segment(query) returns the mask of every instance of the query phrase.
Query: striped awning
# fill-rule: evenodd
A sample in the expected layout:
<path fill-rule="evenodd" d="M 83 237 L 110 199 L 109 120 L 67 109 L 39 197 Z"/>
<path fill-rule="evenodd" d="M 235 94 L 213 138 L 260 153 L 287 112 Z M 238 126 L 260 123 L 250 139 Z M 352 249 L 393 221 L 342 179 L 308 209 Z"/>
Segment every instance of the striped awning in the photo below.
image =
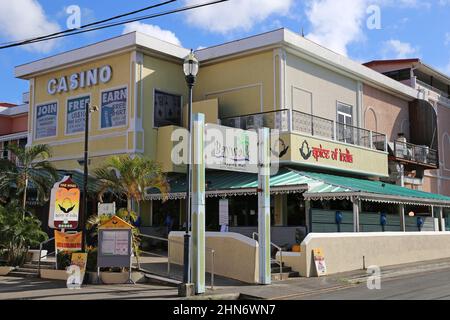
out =
<path fill-rule="evenodd" d="M 250 174 L 234 172 L 218 171 L 208 171 L 206 174 L 206 197 L 225 197 L 234 196 L 257 195 L 258 182 L 258 178 L 256 174 Z M 295 172 L 288 169 L 281 169 L 277 174 L 271 177 L 270 182 L 271 194 L 278 194 L 301 193 L 308 190 L 308 183 L 312 180 L 302 176 Z M 168 180 L 170 185 L 170 192 L 168 196 L 169 200 L 185 199 L 186 195 L 186 176 L 183 174 L 173 174 L 168 176 Z M 162 194 L 156 189 L 147 190 L 146 200 L 162 200 Z"/>
<path fill-rule="evenodd" d="M 303 194 L 305 199 L 314 200 L 341 200 L 345 199 L 349 200 L 356 199 L 367 201 L 383 203 L 402 204 L 444 207 L 450 207 L 450 197 L 411 189 L 379 181 L 373 181 L 320 173 L 303 172 L 297 171 L 297 173 L 303 176 L 315 181 L 315 184 L 309 184 L 309 190 Z"/>

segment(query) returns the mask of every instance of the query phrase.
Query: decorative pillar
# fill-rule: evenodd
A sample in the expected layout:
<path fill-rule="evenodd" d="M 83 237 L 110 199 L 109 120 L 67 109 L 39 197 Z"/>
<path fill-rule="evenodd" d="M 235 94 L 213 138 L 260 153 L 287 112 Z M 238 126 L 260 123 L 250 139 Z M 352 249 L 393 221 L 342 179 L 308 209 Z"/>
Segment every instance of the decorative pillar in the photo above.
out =
<path fill-rule="evenodd" d="M 192 256 L 192 278 L 195 288 L 196 294 L 200 294 L 205 293 L 205 171 L 204 150 L 205 114 L 195 114 L 193 118 L 193 136 L 192 140 L 193 146 L 192 183 Z"/>
<path fill-rule="evenodd" d="M 440 230 L 441 232 L 445 232 L 446 231 L 445 224 L 445 220 L 443 214 L 443 208 L 441 207 L 439 207 L 437 208 L 438 212 L 439 222 Z"/>
<path fill-rule="evenodd" d="M 258 222 L 259 244 L 259 283 L 267 285 L 271 283 L 271 246 L 270 233 L 271 222 L 270 211 L 270 130 L 267 128 L 263 128 L 258 130 Z"/>
<path fill-rule="evenodd" d="M 406 232 L 405 214 L 405 212 L 404 205 L 402 204 L 399 205 L 400 224 L 400 231 L 405 232 Z"/>
<path fill-rule="evenodd" d="M 353 200 L 353 230 L 355 233 L 360 232 L 360 225 L 359 221 L 360 209 L 360 200 L 355 197 Z"/>

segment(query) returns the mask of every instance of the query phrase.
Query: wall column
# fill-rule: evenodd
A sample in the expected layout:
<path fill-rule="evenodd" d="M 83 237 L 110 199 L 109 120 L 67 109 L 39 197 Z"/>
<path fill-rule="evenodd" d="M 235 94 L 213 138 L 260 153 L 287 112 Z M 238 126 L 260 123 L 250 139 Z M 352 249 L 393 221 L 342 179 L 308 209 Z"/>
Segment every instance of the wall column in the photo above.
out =
<path fill-rule="evenodd" d="M 404 205 L 402 204 L 399 205 L 400 224 L 400 231 L 405 232 L 406 232 L 405 216 L 405 212 Z"/>
<path fill-rule="evenodd" d="M 275 217 L 274 225 L 277 226 L 286 226 L 287 224 L 287 195 L 285 194 L 277 194 L 279 195 L 275 195 L 275 214 L 274 219 Z"/>
<path fill-rule="evenodd" d="M 360 200 L 355 198 L 353 200 L 353 224 L 354 226 L 353 231 L 356 232 L 360 232 L 360 225 L 359 221 L 360 209 Z"/>

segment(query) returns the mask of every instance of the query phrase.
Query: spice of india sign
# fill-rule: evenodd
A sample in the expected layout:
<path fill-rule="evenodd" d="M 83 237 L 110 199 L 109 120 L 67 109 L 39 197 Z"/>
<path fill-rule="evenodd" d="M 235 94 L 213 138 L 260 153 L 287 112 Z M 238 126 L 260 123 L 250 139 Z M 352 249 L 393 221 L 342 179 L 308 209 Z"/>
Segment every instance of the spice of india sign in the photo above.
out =
<path fill-rule="evenodd" d="M 384 177 L 388 176 L 388 157 L 387 153 L 376 150 L 369 149 L 328 140 L 315 138 L 298 134 L 283 134 L 280 140 L 287 146 L 288 150 L 279 161 L 286 163 L 300 164 L 313 167 L 317 167 L 327 169 L 335 169 L 341 171 L 345 171 L 372 176 Z"/>

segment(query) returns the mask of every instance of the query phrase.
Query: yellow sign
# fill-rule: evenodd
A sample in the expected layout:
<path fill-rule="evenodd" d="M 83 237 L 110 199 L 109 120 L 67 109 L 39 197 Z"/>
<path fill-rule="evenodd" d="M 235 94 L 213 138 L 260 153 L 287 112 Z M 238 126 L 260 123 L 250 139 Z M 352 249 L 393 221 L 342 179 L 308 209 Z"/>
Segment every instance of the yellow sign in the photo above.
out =
<path fill-rule="evenodd" d="M 68 234 L 60 232 L 56 230 L 55 231 L 55 242 L 56 250 L 63 251 L 77 251 L 82 249 L 82 232 L 77 233 L 73 234 Z"/>
<path fill-rule="evenodd" d="M 82 274 L 85 272 L 87 263 L 87 253 L 73 253 L 71 259 L 71 265 L 75 265 L 79 267 Z"/>
<path fill-rule="evenodd" d="M 66 175 L 63 180 L 55 184 L 51 191 L 49 219 L 49 227 L 57 229 L 76 229 L 78 225 L 78 221 L 80 204 L 80 190 L 70 177 Z"/>
<path fill-rule="evenodd" d="M 338 170 L 371 175 L 376 176 L 388 176 L 388 157 L 387 153 L 373 149 L 360 147 L 355 145 L 347 144 L 336 141 L 306 136 L 299 134 L 283 134 L 280 140 L 280 149 L 284 146 L 285 150 L 278 159 L 282 162 L 288 162 L 307 166 Z"/>
<path fill-rule="evenodd" d="M 319 277 L 328 275 L 327 274 L 327 270 L 325 262 L 325 258 L 323 252 L 324 251 L 320 248 L 315 248 L 317 249 L 313 249 L 313 256 L 316 268 L 318 278 Z"/>
<path fill-rule="evenodd" d="M 111 219 L 104 223 L 99 227 L 102 229 L 132 229 L 133 227 L 132 225 L 120 218 L 116 216 L 113 216 Z"/>

